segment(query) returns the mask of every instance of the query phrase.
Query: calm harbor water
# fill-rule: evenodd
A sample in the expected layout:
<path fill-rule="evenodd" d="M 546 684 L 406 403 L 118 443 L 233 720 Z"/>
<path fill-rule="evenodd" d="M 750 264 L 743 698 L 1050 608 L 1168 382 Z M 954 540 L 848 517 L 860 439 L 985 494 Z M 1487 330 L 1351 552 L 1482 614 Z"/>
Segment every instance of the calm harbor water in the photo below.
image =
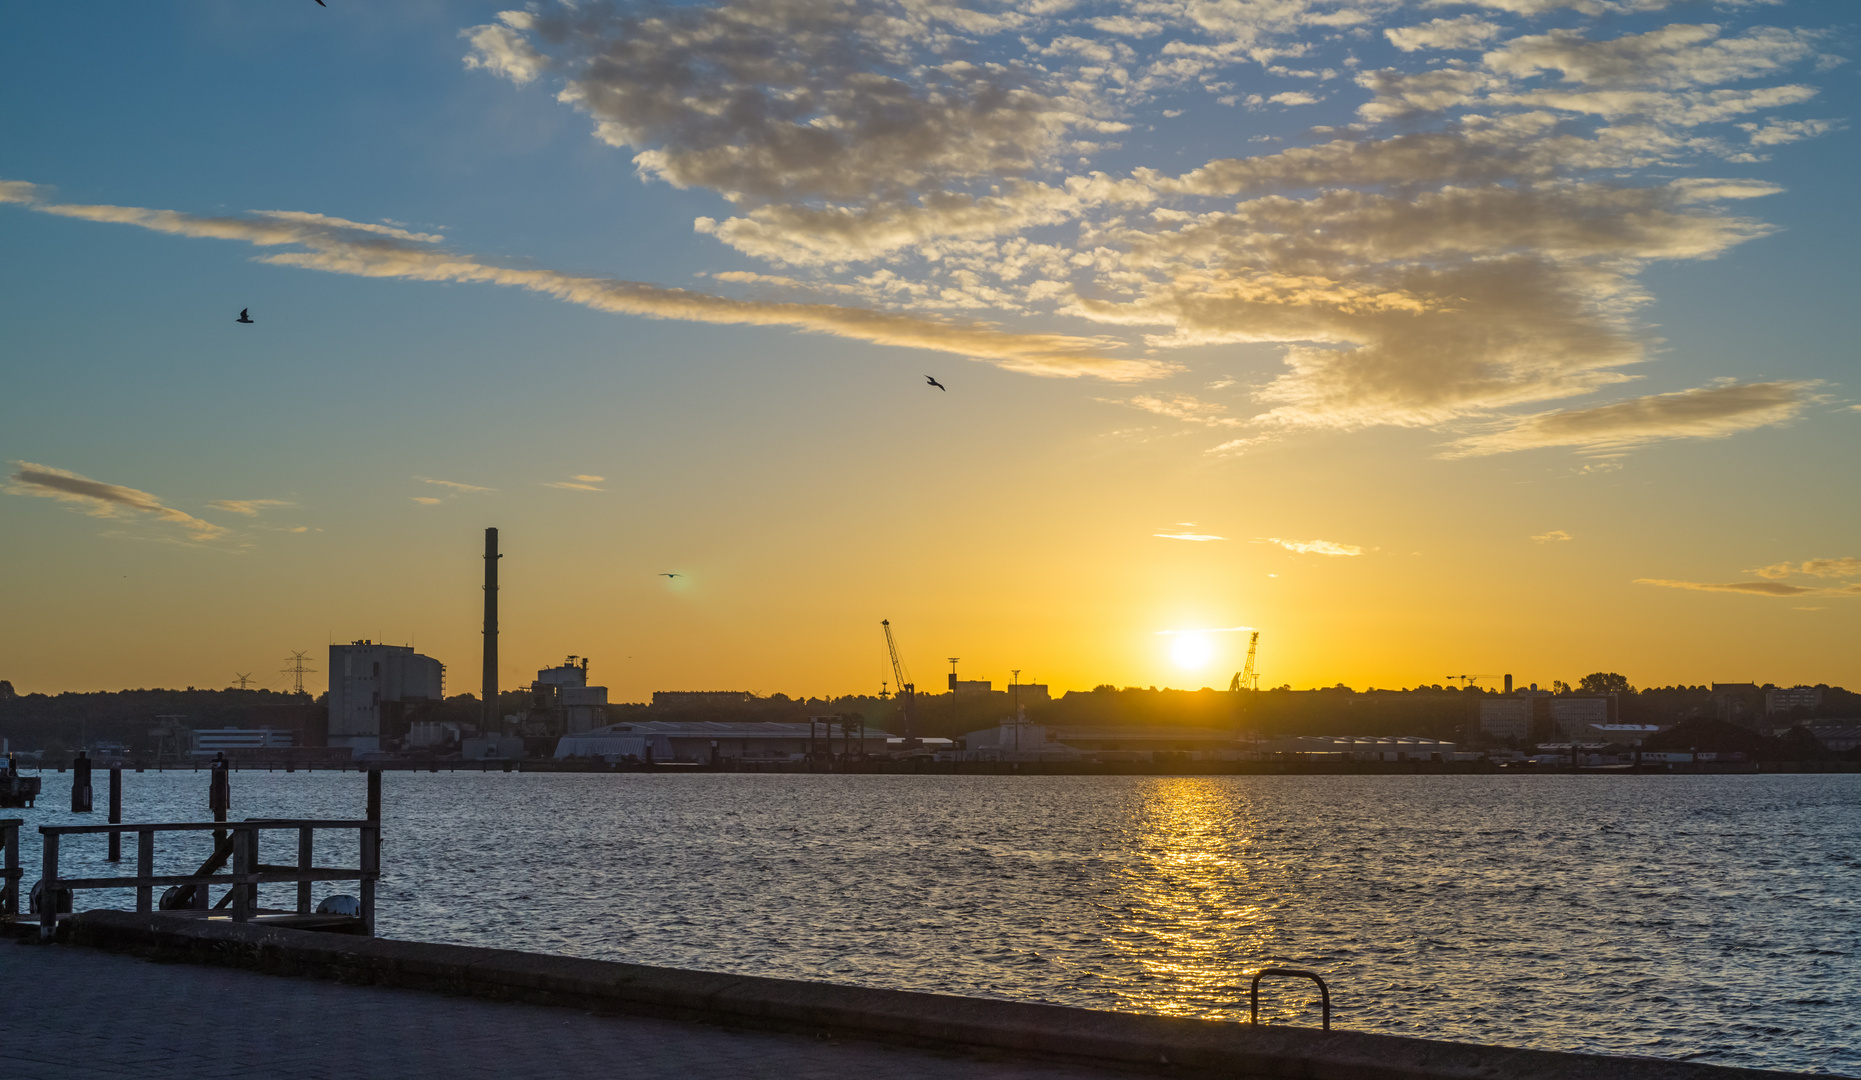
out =
<path fill-rule="evenodd" d="M 1330 981 L 1338 1027 L 1476 1042 L 1679 1058 L 1782 1069 L 1861 1075 L 1861 776 L 1034 777 L 386 773 L 381 934 L 686 967 L 1209 1018 L 1245 1018 L 1247 973 L 1268 963 L 1314 969 Z M 235 772 L 233 816 L 360 817 L 364 794 L 359 774 Z M 200 820 L 206 815 L 206 773 L 125 773 L 127 820 Z M 70 814 L 67 774 L 45 772 L 45 794 L 21 835 L 29 882 L 37 878 L 37 824 L 103 822 L 104 774 L 97 774 L 98 814 Z M 1315 991 L 1286 982 L 1262 994 L 1277 1022 L 1317 1023 Z M 67 839 L 65 869 L 102 869 L 103 837 Z M 164 867 L 199 862 L 207 840 L 165 840 Z M 78 906 L 129 906 L 129 898 L 88 893 Z M 353 838 L 328 857 L 353 860 Z M 289 903 L 283 886 L 266 903 Z"/>

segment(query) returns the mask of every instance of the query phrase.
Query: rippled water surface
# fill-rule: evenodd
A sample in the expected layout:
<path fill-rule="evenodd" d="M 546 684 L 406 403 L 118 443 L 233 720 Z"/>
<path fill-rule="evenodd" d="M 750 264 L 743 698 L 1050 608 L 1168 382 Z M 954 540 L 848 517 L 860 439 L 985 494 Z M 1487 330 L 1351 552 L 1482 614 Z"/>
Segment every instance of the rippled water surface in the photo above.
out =
<path fill-rule="evenodd" d="M 387 773 L 382 934 L 667 965 L 1202 1017 L 1245 1017 L 1247 974 L 1267 963 L 1313 968 L 1330 981 L 1338 1027 L 1436 1038 L 1689 1059 L 1861 1075 L 1861 776 L 1034 777 Z M 360 817 L 364 783 L 358 774 L 235 773 L 235 816 Z M 205 817 L 206 773 L 126 774 L 128 820 L 190 820 Z M 45 796 L 22 835 L 30 881 L 37 877 L 37 824 L 69 823 L 67 775 L 45 772 Z M 1278 1022 L 1317 1023 L 1315 991 L 1287 982 L 1262 995 Z M 102 839 L 67 839 L 65 870 L 101 868 Z M 167 840 L 164 866 L 199 861 L 207 840 Z M 78 906 L 127 906 L 126 898 L 87 893 Z M 352 837 L 327 856 L 354 859 Z M 266 903 L 289 903 L 283 886 Z"/>

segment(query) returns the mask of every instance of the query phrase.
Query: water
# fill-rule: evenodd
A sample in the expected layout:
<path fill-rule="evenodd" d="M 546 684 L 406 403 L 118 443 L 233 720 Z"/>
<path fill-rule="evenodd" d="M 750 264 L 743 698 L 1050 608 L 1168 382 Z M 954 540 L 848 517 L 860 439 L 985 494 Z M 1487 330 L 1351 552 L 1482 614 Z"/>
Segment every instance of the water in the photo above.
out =
<path fill-rule="evenodd" d="M 1331 982 L 1337 1027 L 1514 1046 L 1624 1053 L 1781 1069 L 1861 1074 L 1861 922 L 1861 776 L 958 777 L 916 776 L 387 773 L 380 933 L 397 938 L 478 944 L 635 962 L 1198 1017 L 1245 1018 L 1247 973 L 1266 964 L 1314 968 Z M 235 773 L 235 816 L 360 817 L 365 786 L 359 774 Z M 206 773 L 125 774 L 129 820 L 197 820 L 205 816 Z M 37 824 L 70 822 L 67 775 L 45 772 L 45 797 L 22 833 L 29 882 L 37 878 Z M 1265 986 L 1262 1006 L 1276 1022 L 1317 1023 L 1315 989 L 1289 982 Z M 66 839 L 65 873 L 102 871 L 103 837 Z M 185 872 L 204 855 L 207 839 L 163 839 L 165 872 Z M 130 906 L 129 897 L 84 893 L 78 906 Z M 294 840 L 279 839 L 266 860 L 294 861 Z M 352 836 L 317 861 L 355 858 Z M 265 902 L 289 904 L 287 885 Z"/>

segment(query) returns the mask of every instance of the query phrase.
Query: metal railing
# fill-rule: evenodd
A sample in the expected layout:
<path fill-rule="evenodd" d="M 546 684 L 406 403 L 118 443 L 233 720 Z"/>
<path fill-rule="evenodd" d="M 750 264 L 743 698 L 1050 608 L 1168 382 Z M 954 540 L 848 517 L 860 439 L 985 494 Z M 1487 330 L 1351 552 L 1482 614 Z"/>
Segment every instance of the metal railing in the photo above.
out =
<path fill-rule="evenodd" d="M 1323 1017 L 1323 1030 L 1329 1031 L 1331 1007 L 1328 988 L 1324 980 L 1315 973 L 1300 969 L 1276 968 L 1263 968 L 1252 977 L 1251 990 L 1250 1023 L 1255 1025 L 1259 1024 L 1259 984 L 1264 977 L 1275 976 L 1308 978 L 1317 983 L 1321 994 Z"/>
<path fill-rule="evenodd" d="M 134 888 L 139 914 L 155 910 L 154 889 L 159 886 L 188 886 L 196 907 L 204 909 L 208 886 L 231 886 L 223 904 L 230 906 L 232 921 L 247 922 L 257 911 L 259 885 L 279 883 L 296 883 L 296 913 L 310 915 L 312 883 L 320 881 L 360 881 L 360 917 L 366 934 L 374 934 L 376 885 L 380 875 L 380 820 L 319 820 L 253 819 L 242 822 L 206 822 L 41 826 L 44 865 L 39 902 L 42 937 L 53 935 L 62 893 L 85 889 Z M 60 840 L 64 836 L 117 832 L 137 834 L 137 873 L 133 876 L 62 879 L 59 874 Z M 208 832 L 222 832 L 213 857 L 195 874 L 161 875 L 154 874 L 155 835 L 160 832 Z M 355 868 L 316 867 L 313 862 L 315 831 L 320 830 L 356 830 L 359 834 L 359 865 Z M 262 832 L 294 831 L 298 834 L 297 865 L 273 865 L 260 862 L 259 836 Z M 17 867 L 17 819 L 4 819 L 15 823 L 7 838 L 8 867 Z M 18 912 L 17 869 L 7 880 L 14 911 Z M 229 855 L 232 866 L 229 873 L 212 872 Z"/>

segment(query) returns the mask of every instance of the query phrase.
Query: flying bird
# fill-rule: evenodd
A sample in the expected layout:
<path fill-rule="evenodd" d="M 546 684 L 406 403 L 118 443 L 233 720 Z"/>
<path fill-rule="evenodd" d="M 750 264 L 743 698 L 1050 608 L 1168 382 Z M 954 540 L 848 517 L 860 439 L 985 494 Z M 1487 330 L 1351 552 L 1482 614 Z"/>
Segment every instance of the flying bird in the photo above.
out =
<path fill-rule="evenodd" d="M 249 309 L 242 309 L 242 310 L 236 322 L 249 324 L 255 322 L 249 316 Z"/>
<path fill-rule="evenodd" d="M 323 6 L 327 7 L 323 0 L 315 0 L 319 6 Z"/>
<path fill-rule="evenodd" d="M 943 391 L 947 392 L 947 388 L 940 383 L 932 376 L 926 375 L 927 383 L 929 386 L 933 386 Z"/>
<path fill-rule="evenodd" d="M 669 578 L 676 578 L 684 575 L 677 573 L 661 573 L 656 576 L 663 576 Z"/>

